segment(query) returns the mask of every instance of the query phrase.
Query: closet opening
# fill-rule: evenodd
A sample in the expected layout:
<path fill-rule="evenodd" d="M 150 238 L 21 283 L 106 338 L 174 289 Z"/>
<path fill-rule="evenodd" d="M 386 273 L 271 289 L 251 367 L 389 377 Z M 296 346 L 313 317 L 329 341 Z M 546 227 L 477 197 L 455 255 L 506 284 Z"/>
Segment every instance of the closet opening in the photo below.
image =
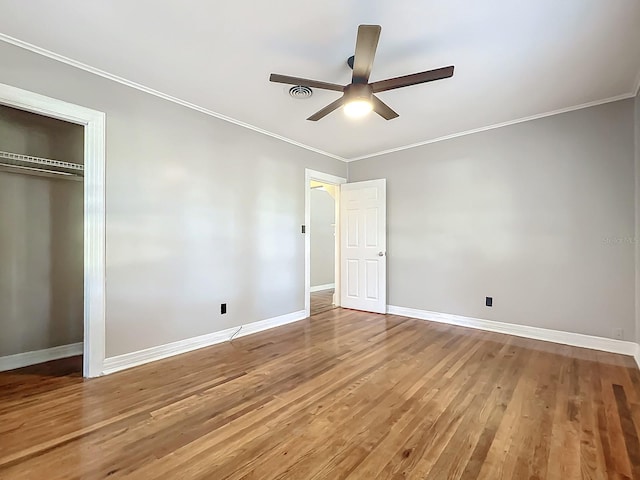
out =
<path fill-rule="evenodd" d="M 0 371 L 51 376 L 83 376 L 84 313 L 84 181 L 85 135 L 84 126 L 0 104 L 0 333 Z"/>

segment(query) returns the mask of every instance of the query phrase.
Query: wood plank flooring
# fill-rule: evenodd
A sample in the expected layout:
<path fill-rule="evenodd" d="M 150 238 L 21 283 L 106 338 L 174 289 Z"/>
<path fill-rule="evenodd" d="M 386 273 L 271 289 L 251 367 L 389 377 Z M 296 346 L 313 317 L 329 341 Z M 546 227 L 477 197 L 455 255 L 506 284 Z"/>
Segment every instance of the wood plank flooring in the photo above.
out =
<path fill-rule="evenodd" d="M 71 373 L 74 359 L 0 374 L 0 479 L 7 479 L 296 479 L 545 479 L 640 479 L 640 373 L 628 357 L 393 316 L 334 309 L 307 320 L 101 378 L 86 381 Z"/>
<path fill-rule="evenodd" d="M 310 293 L 310 312 L 312 316 L 332 309 L 336 308 L 333 303 L 333 299 L 334 289 L 330 289 L 324 290 Z"/>

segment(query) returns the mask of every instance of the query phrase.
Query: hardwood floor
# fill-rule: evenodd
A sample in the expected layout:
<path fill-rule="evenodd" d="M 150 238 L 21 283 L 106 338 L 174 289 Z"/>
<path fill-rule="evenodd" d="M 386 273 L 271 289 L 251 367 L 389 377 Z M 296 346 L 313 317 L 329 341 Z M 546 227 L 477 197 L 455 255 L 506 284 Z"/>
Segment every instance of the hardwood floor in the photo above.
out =
<path fill-rule="evenodd" d="M 640 374 L 628 357 L 405 318 L 334 309 L 300 322 L 90 381 L 64 374 L 71 366 L 60 362 L 61 376 L 55 376 L 55 365 L 40 371 L 35 367 L 0 374 L 0 479 L 261 479 L 510 479 L 640 479 Z"/>
<path fill-rule="evenodd" d="M 333 299 L 334 289 L 330 289 L 324 290 L 310 293 L 310 312 L 312 316 L 332 309 L 336 308 L 333 303 Z"/>

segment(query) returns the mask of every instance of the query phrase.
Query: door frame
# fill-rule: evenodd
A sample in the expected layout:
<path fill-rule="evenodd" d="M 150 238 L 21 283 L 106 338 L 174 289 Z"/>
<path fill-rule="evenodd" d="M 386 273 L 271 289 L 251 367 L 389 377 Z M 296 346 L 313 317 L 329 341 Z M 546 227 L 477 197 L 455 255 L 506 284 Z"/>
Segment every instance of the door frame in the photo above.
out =
<path fill-rule="evenodd" d="M 105 153 L 106 119 L 105 113 L 0 83 L 0 104 L 84 126 L 84 295 L 83 377 L 96 377 L 102 375 L 105 356 L 105 223 Z"/>
<path fill-rule="evenodd" d="M 310 298 L 311 252 L 311 231 L 310 227 L 311 219 L 311 208 L 310 204 L 311 194 L 310 182 L 313 180 L 329 184 L 336 185 L 335 212 L 335 267 L 334 276 L 335 280 L 334 297 L 334 304 L 340 307 L 340 209 L 340 185 L 348 182 L 346 178 L 306 168 L 305 171 L 305 212 L 304 225 L 306 226 L 305 235 L 305 307 L 306 317 L 310 317 Z"/>

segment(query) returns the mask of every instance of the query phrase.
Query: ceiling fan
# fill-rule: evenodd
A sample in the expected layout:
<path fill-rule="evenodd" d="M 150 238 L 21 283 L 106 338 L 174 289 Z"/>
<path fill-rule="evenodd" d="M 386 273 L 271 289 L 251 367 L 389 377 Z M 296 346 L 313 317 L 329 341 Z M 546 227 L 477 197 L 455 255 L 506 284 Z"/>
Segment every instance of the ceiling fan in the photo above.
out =
<path fill-rule="evenodd" d="M 314 121 L 319 120 L 343 105 L 346 115 L 357 117 L 363 116 L 373 110 L 386 120 L 390 120 L 400 116 L 373 94 L 385 91 L 452 77 L 454 72 L 454 66 L 450 66 L 375 82 L 369 84 L 369 79 L 382 27 L 378 25 L 359 25 L 356 43 L 355 55 L 349 58 L 348 63 L 353 70 L 352 82 L 345 86 L 325 82 L 277 74 L 270 74 L 270 82 L 311 87 L 321 89 L 344 92 L 340 98 L 309 117 L 307 120 Z"/>

